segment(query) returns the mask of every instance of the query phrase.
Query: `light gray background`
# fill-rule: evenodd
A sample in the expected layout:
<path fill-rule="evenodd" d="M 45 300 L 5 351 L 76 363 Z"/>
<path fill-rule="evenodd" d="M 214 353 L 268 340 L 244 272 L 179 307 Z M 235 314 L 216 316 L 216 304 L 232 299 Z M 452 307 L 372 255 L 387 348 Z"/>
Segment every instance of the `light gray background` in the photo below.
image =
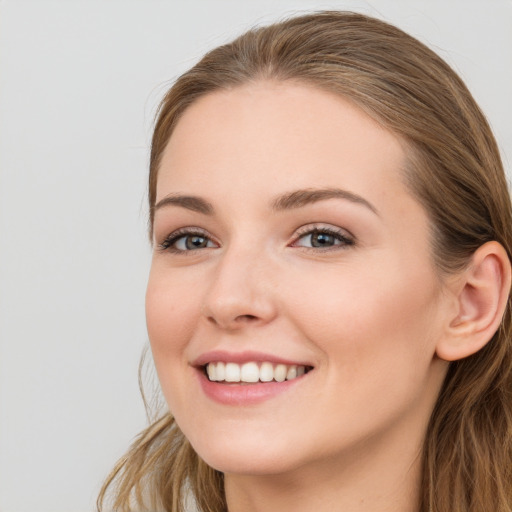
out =
<path fill-rule="evenodd" d="M 152 0 L 54 1 L 0 0 L 0 512 L 90 512 L 102 479 L 146 421 L 137 386 L 137 363 L 146 338 L 144 316 L 144 291 L 150 254 L 146 238 L 146 167 L 153 112 L 167 82 L 191 65 L 203 52 L 258 22 L 268 22 L 286 13 L 313 8 L 345 8 L 368 13 L 391 21 L 433 47 L 460 72 L 493 124 L 508 170 L 512 157 L 512 0 L 339 1 L 201 0 L 166 1 Z"/>

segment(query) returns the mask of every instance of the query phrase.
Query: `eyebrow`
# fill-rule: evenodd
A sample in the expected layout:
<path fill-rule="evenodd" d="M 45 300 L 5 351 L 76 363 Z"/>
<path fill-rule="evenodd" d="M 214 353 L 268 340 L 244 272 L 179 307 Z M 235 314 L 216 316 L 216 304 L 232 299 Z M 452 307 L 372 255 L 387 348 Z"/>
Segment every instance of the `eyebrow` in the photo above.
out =
<path fill-rule="evenodd" d="M 207 215 L 212 215 L 214 211 L 212 204 L 202 198 L 195 196 L 175 194 L 170 194 L 159 201 L 154 207 L 154 212 L 163 207 L 171 205 L 178 206 L 200 213 Z"/>
<path fill-rule="evenodd" d="M 362 197 L 352 192 L 337 188 L 331 188 L 317 189 L 310 188 L 296 190 L 279 196 L 271 202 L 271 208 L 275 211 L 281 211 L 299 208 L 325 200 L 334 198 L 347 200 L 353 203 L 363 205 L 378 216 L 378 211 L 371 203 Z M 206 215 L 213 215 L 214 211 L 213 205 L 201 197 L 188 195 L 174 194 L 170 194 L 158 202 L 154 207 L 154 212 L 169 205 L 177 206 Z"/>
<path fill-rule="evenodd" d="M 363 205 L 377 215 L 379 215 L 378 210 L 368 201 L 362 197 L 352 192 L 337 188 L 313 189 L 308 188 L 299 190 L 284 194 L 276 198 L 272 203 L 272 208 L 277 211 L 299 208 L 311 204 L 321 201 L 334 198 L 347 200 L 353 203 Z"/>

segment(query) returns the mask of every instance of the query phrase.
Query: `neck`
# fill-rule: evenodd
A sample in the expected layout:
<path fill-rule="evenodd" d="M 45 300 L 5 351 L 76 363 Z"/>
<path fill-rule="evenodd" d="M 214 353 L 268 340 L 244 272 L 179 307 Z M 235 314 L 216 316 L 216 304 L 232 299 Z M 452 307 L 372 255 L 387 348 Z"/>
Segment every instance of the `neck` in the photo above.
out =
<path fill-rule="evenodd" d="M 419 493 L 421 477 L 421 463 L 422 437 L 408 446 L 403 445 L 397 450 L 397 443 L 373 439 L 366 440 L 363 445 L 348 453 L 319 462 L 311 462 L 287 474 L 253 475 L 225 474 L 225 490 L 229 512 L 268 512 L 278 510 L 282 512 L 330 512 L 334 510 L 356 512 L 409 512 L 419 510 Z"/>

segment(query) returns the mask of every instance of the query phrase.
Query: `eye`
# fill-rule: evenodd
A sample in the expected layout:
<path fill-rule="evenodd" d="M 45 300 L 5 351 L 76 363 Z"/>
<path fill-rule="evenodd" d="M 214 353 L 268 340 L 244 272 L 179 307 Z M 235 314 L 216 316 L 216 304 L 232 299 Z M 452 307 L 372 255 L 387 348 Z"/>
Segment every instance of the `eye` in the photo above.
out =
<path fill-rule="evenodd" d="M 204 232 L 197 230 L 191 230 L 183 229 L 171 233 L 159 246 L 160 250 L 165 250 L 176 253 L 181 253 L 195 251 L 201 249 L 217 247 L 218 245 Z"/>
<path fill-rule="evenodd" d="M 300 233 L 292 246 L 297 247 L 301 247 L 313 249 L 323 249 L 342 248 L 354 245 L 356 240 L 344 230 L 337 228 L 317 227 L 313 227 L 304 232 Z"/>

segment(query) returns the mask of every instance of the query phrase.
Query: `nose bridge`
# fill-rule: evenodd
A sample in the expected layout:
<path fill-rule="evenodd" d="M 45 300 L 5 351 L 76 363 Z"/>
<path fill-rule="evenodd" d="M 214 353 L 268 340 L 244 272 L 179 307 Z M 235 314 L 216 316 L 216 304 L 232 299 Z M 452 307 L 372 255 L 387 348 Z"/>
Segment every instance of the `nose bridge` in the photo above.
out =
<path fill-rule="evenodd" d="M 210 321 L 226 329 L 236 329 L 250 322 L 266 323 L 275 316 L 276 306 L 272 291 L 272 266 L 267 254 L 263 248 L 239 241 L 223 249 L 222 253 L 218 255 L 218 259 L 209 288 L 206 295 L 203 311 Z"/>

